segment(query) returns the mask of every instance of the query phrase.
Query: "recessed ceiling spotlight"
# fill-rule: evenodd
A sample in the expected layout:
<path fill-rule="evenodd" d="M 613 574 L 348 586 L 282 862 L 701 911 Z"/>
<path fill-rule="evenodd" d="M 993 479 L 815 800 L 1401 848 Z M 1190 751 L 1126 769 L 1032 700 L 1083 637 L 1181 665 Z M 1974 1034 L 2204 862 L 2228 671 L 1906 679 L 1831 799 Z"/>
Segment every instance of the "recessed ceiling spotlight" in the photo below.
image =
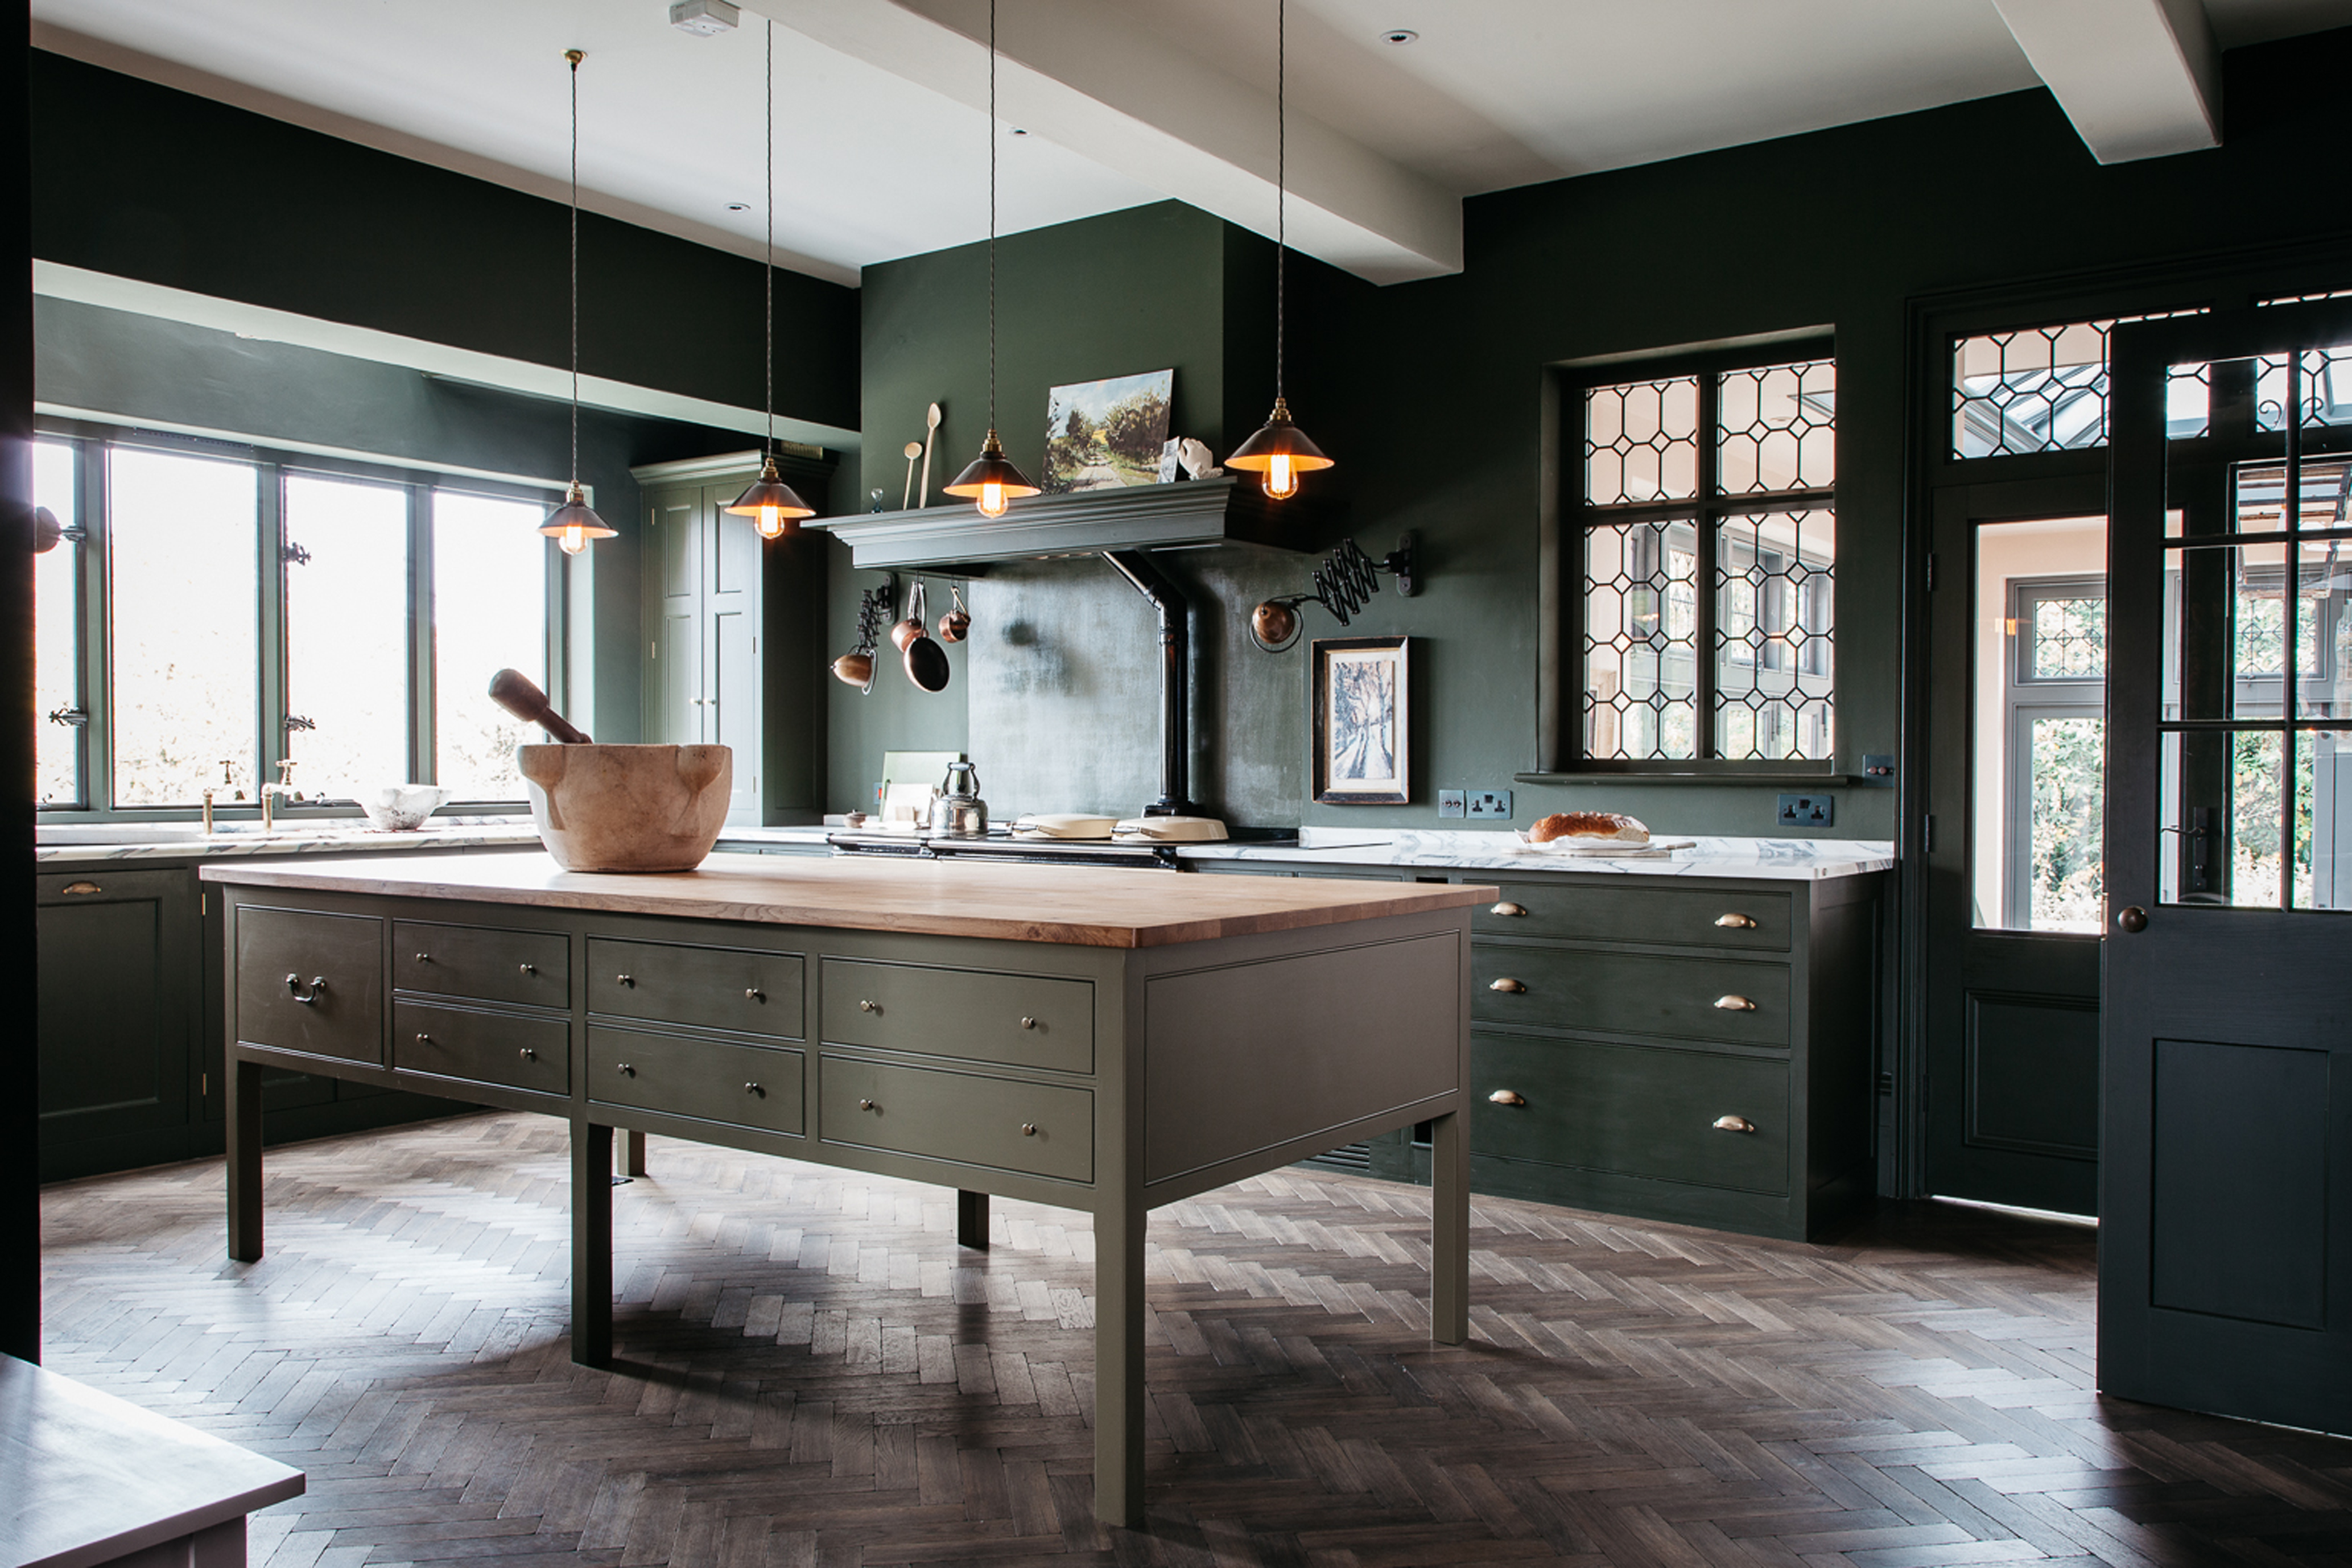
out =
<path fill-rule="evenodd" d="M 738 213 L 748 211 L 748 204 L 740 202 L 730 202 L 726 205 L 726 210 Z"/>
<path fill-rule="evenodd" d="M 1029 133 L 1025 128 L 1018 127 L 1010 127 L 1009 132 L 1011 135 L 1026 137 Z"/>
<path fill-rule="evenodd" d="M 1419 35 L 1416 31 L 1407 28 L 1392 28 L 1381 35 L 1384 42 L 1395 46 L 1408 45 L 1418 40 Z"/>

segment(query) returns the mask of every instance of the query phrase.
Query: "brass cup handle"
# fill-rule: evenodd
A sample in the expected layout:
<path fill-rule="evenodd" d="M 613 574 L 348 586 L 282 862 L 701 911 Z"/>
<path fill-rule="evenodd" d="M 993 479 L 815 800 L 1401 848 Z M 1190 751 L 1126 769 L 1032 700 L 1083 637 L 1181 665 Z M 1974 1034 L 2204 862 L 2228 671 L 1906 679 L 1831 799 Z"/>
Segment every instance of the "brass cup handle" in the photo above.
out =
<path fill-rule="evenodd" d="M 537 1059 L 535 1048 L 526 1047 L 518 1048 L 520 1059 L 526 1062 L 531 1062 Z"/>
<path fill-rule="evenodd" d="M 1736 1012 L 1753 1012 L 1758 1010 L 1758 1004 L 1747 997 L 1735 994 L 1726 994 L 1716 999 L 1712 1005 L 1715 1009 Z"/>
<path fill-rule="evenodd" d="M 1516 979 L 1505 977 L 1496 979 L 1491 982 L 1488 988 L 1493 992 L 1510 994 L 1524 994 L 1528 988 L 1524 983 Z"/>
<path fill-rule="evenodd" d="M 858 1004 L 860 1012 L 874 1014 L 879 1014 L 882 1009 L 877 1004 L 870 1000 L 862 1000 Z"/>
<path fill-rule="evenodd" d="M 1524 906 L 1516 902 L 1505 900 L 1495 904 L 1491 907 L 1490 913 L 1498 917 L 1524 917 L 1528 913 Z"/>
<path fill-rule="evenodd" d="M 286 984 L 290 996 L 299 1003 L 307 1005 L 314 1005 L 320 996 L 327 988 L 327 981 L 322 977 L 314 977 L 310 983 L 310 988 L 307 993 L 303 990 L 298 974 L 290 973 L 286 977 Z"/>
<path fill-rule="evenodd" d="M 764 1003 L 765 999 L 764 992 L 757 988 L 746 988 L 744 994 L 746 998 L 757 1002 Z"/>
<path fill-rule="evenodd" d="M 2137 934 L 2146 930 L 2148 921 L 2146 909 L 2137 906 L 2129 906 L 2119 911 L 2116 917 L 2116 922 L 2118 928 L 2126 933 Z"/>
<path fill-rule="evenodd" d="M 1727 912 L 1716 918 L 1713 923 L 1717 928 L 1730 930 L 1752 930 L 1757 928 L 1758 923 L 1755 919 L 1743 913 Z"/>
<path fill-rule="evenodd" d="M 65 896 L 87 896 L 100 894 L 102 890 L 101 885 L 87 880 L 78 880 L 65 886 L 61 890 Z"/>
<path fill-rule="evenodd" d="M 1509 1089 L 1498 1089 L 1487 1096 L 1489 1102 L 1499 1106 L 1511 1107 L 1523 1107 L 1528 1103 L 1524 1096 Z"/>
<path fill-rule="evenodd" d="M 1024 1137 L 1034 1137 L 1037 1135 L 1038 1130 L 1035 1124 L 1024 1122 L 1019 1130 Z"/>
<path fill-rule="evenodd" d="M 1755 1124 L 1747 1119 L 1737 1115 L 1725 1115 L 1715 1120 L 1712 1124 L 1714 1130 L 1744 1134 L 1753 1134 L 1757 1130 Z"/>

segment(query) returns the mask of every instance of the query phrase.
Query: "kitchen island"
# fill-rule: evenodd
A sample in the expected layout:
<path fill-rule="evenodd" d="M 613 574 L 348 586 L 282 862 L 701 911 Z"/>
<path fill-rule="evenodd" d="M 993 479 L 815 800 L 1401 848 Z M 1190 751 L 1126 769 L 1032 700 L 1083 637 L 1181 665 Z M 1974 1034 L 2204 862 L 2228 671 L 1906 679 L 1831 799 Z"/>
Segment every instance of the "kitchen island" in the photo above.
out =
<path fill-rule="evenodd" d="M 1471 912 L 1495 890 L 1472 885 L 1171 877 L 1155 871 L 714 856 L 693 873 L 640 876 L 566 873 L 541 852 L 408 861 L 312 859 L 209 864 L 202 876 L 226 891 L 229 1253 L 245 1261 L 262 1255 L 260 1079 L 278 1067 L 567 1119 L 572 1137 L 572 1355 L 588 1365 L 613 1359 L 610 1160 L 614 1125 L 958 1188 L 961 1239 L 984 1246 L 989 1194 L 1086 1210 L 1095 1217 L 1097 1302 L 1096 1513 L 1131 1525 L 1143 1513 L 1143 1227 L 1148 1210 L 1370 1135 L 1427 1121 L 1433 1130 L 1432 1337 L 1448 1343 L 1465 1338 Z"/>

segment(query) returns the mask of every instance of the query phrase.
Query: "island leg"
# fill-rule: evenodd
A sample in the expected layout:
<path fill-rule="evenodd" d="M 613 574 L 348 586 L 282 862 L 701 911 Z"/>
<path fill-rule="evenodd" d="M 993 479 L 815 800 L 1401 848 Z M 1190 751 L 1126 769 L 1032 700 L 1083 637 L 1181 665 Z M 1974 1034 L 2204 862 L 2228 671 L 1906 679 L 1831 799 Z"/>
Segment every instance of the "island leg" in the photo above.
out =
<path fill-rule="evenodd" d="M 957 1231 L 959 1245 L 969 1248 L 985 1250 L 990 1247 L 990 1198 L 987 1193 L 959 1190 L 957 1194 Z"/>
<path fill-rule="evenodd" d="M 577 1121 L 572 1125 L 572 1361 L 584 1366 L 605 1366 L 611 1362 L 613 1308 L 612 1210 L 613 1127 Z"/>
<path fill-rule="evenodd" d="M 232 1049 L 226 1071 L 226 1178 L 228 1258 L 240 1262 L 258 1262 L 264 1252 L 262 1147 L 262 1069 L 257 1063 L 238 1059 Z"/>
<path fill-rule="evenodd" d="M 1096 1333 L 1096 1518 L 1105 1522 L 1136 1529 L 1143 1525 L 1145 1407 L 1143 1315 L 1145 1309 L 1143 1252 L 1147 1210 L 1120 1194 L 1120 1200 L 1097 1210 L 1095 1217 L 1097 1318 Z"/>
<path fill-rule="evenodd" d="M 1447 1344 L 1461 1344 L 1468 1339 L 1469 1154 L 1466 1117 L 1457 1112 L 1432 1119 L 1432 1339 Z"/>
<path fill-rule="evenodd" d="M 639 1130 L 620 1130 L 619 1152 L 616 1173 L 632 1179 L 647 1175 L 646 1152 L 646 1134 Z"/>

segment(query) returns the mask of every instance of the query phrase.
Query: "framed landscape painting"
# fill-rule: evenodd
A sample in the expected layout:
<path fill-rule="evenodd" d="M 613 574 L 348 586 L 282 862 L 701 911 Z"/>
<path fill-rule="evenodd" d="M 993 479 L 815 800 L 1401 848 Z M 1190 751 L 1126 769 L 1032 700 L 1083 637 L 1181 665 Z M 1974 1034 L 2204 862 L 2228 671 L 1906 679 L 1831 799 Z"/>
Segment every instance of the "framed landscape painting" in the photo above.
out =
<path fill-rule="evenodd" d="M 1173 372 L 1170 369 L 1054 387 L 1049 394 L 1048 426 L 1042 488 L 1048 494 L 1157 483 L 1163 479 L 1161 456 L 1169 434 Z"/>
<path fill-rule="evenodd" d="M 1406 804 L 1409 800 L 1410 763 L 1408 637 L 1394 637 L 1318 639 L 1312 643 L 1314 799 L 1324 804 Z"/>

